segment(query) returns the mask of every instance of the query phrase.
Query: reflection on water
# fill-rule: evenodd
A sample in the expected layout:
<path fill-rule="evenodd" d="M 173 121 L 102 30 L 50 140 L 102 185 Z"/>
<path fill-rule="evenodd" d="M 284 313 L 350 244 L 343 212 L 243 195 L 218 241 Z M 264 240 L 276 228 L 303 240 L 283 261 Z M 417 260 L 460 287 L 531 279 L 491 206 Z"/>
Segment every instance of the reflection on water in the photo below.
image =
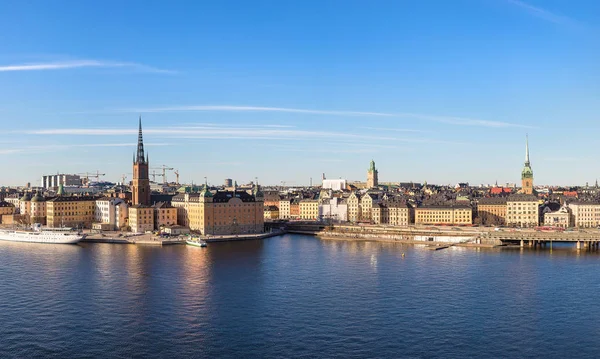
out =
<path fill-rule="evenodd" d="M 0 358 L 9 357 L 221 357 L 418 357 L 554 357 L 593 356 L 600 348 L 594 334 L 600 332 L 600 314 L 591 309 L 597 302 L 597 273 L 600 268 L 599 254 L 556 243 L 550 248 L 477 249 L 456 247 L 435 251 L 411 245 L 357 241 L 319 240 L 311 237 L 287 235 L 279 238 L 231 243 L 212 243 L 206 248 L 173 245 L 164 247 L 108 244 L 53 245 L 0 242 Z"/>

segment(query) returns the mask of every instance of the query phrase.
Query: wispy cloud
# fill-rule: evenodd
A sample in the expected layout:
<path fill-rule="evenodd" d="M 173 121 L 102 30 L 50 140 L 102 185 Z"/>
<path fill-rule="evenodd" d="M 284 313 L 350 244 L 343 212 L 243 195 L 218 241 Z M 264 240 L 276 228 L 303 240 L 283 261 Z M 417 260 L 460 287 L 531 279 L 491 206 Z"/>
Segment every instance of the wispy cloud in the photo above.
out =
<path fill-rule="evenodd" d="M 361 128 L 369 130 L 378 131 L 384 131 L 403 132 L 417 132 L 421 133 L 426 131 L 421 130 L 411 129 L 391 128 L 368 127 L 361 127 Z"/>
<path fill-rule="evenodd" d="M 194 126 L 188 126 L 186 127 L 171 127 L 149 128 L 144 129 L 144 134 L 149 135 L 156 135 L 164 138 L 201 139 L 278 139 L 295 140 L 311 138 L 326 138 L 330 139 L 337 138 L 343 138 L 349 140 L 361 139 L 382 140 L 392 140 L 396 139 L 392 137 L 373 136 L 339 132 L 319 131 L 312 131 L 280 128 L 238 127 Z M 138 133 L 136 129 L 109 128 L 68 128 L 66 129 L 46 129 L 26 131 L 23 133 L 35 135 L 69 135 L 80 136 L 84 135 L 93 136 L 116 136 L 125 135 L 134 136 Z"/>
<path fill-rule="evenodd" d="M 507 128 L 511 127 L 526 128 L 531 128 L 531 126 L 498 121 L 484 120 L 450 116 L 442 116 L 412 113 L 389 113 L 381 112 L 347 111 L 323 110 L 270 107 L 244 106 L 233 106 L 229 105 L 223 106 L 202 105 L 198 106 L 180 106 L 145 108 L 120 109 L 119 112 L 136 113 L 186 112 L 208 111 L 243 112 L 277 112 L 306 114 L 340 116 L 369 117 L 404 118 L 417 119 L 464 126 L 475 126 L 497 128 Z"/>
<path fill-rule="evenodd" d="M 566 25 L 575 26 L 580 24 L 579 22 L 571 18 L 553 13 L 545 9 L 538 7 L 532 5 L 522 1 L 518 0 L 505 0 L 509 3 L 521 8 L 526 11 L 532 15 L 550 22 L 561 25 Z"/>
<path fill-rule="evenodd" d="M 56 144 L 29 146 L 18 148 L 4 149 L 0 149 L 0 155 L 5 155 L 19 153 L 44 153 L 56 151 L 62 151 L 72 149 L 94 148 L 101 147 L 128 147 L 135 148 L 136 143 L 132 142 L 130 143 L 101 143 L 79 144 L 56 145 Z M 145 143 L 145 146 L 149 147 L 164 146 L 168 146 L 172 144 L 168 143 L 151 143 Z"/>
<path fill-rule="evenodd" d="M 162 69 L 157 68 L 141 64 L 125 62 L 116 62 L 93 60 L 73 60 L 71 61 L 45 62 L 46 63 L 29 63 L 6 65 L 0 65 L 0 72 L 31 71 L 58 70 L 85 68 L 126 68 L 137 71 L 157 73 L 175 73 L 175 71 Z"/>

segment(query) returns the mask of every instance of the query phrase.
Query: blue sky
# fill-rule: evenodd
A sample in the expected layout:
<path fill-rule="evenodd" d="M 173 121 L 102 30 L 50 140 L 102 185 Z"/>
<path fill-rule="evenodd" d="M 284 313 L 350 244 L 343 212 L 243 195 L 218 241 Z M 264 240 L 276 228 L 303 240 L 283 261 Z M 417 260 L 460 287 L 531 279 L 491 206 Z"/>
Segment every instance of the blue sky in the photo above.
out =
<path fill-rule="evenodd" d="M 0 3 L 0 117 L 4 136 L 0 137 L 0 184 L 38 183 L 41 174 L 92 172 L 98 170 L 115 182 L 125 173 L 131 179 L 131 159 L 135 146 L 138 117 L 141 113 L 152 167 L 169 166 L 179 170 L 182 181 L 221 183 L 227 176 L 241 183 L 257 178 L 264 184 L 306 184 L 326 173 L 327 177 L 364 181 L 370 159 L 375 159 L 382 181 L 499 183 L 518 182 L 523 164 L 525 133 L 529 133 L 532 165 L 537 184 L 584 184 L 600 177 L 596 147 L 599 126 L 600 64 L 599 32 L 600 2 L 559 0 L 343 1 L 126 1 L 83 2 L 7 1 Z"/>

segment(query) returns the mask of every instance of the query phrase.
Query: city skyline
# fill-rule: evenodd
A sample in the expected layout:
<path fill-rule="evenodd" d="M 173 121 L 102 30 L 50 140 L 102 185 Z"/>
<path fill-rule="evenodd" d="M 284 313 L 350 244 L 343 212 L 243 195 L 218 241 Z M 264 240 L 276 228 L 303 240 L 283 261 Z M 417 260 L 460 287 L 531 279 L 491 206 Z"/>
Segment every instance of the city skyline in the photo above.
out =
<path fill-rule="evenodd" d="M 451 3 L 387 2 L 375 7 L 353 2 L 285 4 L 273 3 L 228 5 L 188 3 L 179 9 L 159 4 L 147 7 L 133 3 L 119 5 L 119 17 L 103 16 L 119 4 L 113 1 L 98 9 L 89 4 L 51 5 L 43 2 L 3 4 L 0 8 L 0 31 L 8 35 L 0 41 L 4 50 L 0 58 L 0 112 L 5 136 L 0 140 L 0 163 L 4 167 L 2 185 L 36 184 L 43 174 L 95 172 L 107 173 L 106 180 L 120 181 L 122 174 L 131 172 L 130 155 L 135 151 L 138 115 L 143 117 L 145 145 L 153 167 L 165 165 L 180 170 L 180 182 L 200 182 L 205 176 L 213 185 L 234 177 L 240 183 L 258 179 L 264 185 L 318 183 L 323 172 L 328 177 L 365 181 L 370 159 L 376 161 L 381 182 L 407 182 L 492 184 L 519 183 L 524 159 L 525 136 L 528 132 L 536 185 L 583 185 L 600 177 L 593 147 L 597 126 L 597 49 L 592 46 L 596 30 L 591 24 L 600 10 L 593 1 L 580 1 L 575 8 L 568 3 L 506 0 L 475 1 L 465 0 Z"/>

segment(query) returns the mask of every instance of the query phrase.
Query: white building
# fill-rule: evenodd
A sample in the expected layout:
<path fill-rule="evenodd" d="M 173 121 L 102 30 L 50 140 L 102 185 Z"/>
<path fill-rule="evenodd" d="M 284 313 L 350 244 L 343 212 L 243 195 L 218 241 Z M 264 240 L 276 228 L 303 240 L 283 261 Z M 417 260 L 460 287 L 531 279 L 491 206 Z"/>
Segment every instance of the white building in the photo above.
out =
<path fill-rule="evenodd" d="M 322 188 L 323 189 L 330 189 L 334 191 L 342 191 L 346 189 L 347 187 L 347 181 L 344 179 L 323 179 Z"/>
<path fill-rule="evenodd" d="M 335 198 L 325 199 L 319 204 L 319 218 L 327 221 L 331 220 L 335 222 L 346 222 L 348 219 L 348 205 L 344 199 L 333 197 Z"/>
<path fill-rule="evenodd" d="M 123 200 L 119 198 L 104 197 L 96 200 L 95 205 L 94 222 L 96 223 L 108 225 L 111 230 L 116 230 L 122 227 L 125 223 L 128 213 L 127 205 Z"/>

